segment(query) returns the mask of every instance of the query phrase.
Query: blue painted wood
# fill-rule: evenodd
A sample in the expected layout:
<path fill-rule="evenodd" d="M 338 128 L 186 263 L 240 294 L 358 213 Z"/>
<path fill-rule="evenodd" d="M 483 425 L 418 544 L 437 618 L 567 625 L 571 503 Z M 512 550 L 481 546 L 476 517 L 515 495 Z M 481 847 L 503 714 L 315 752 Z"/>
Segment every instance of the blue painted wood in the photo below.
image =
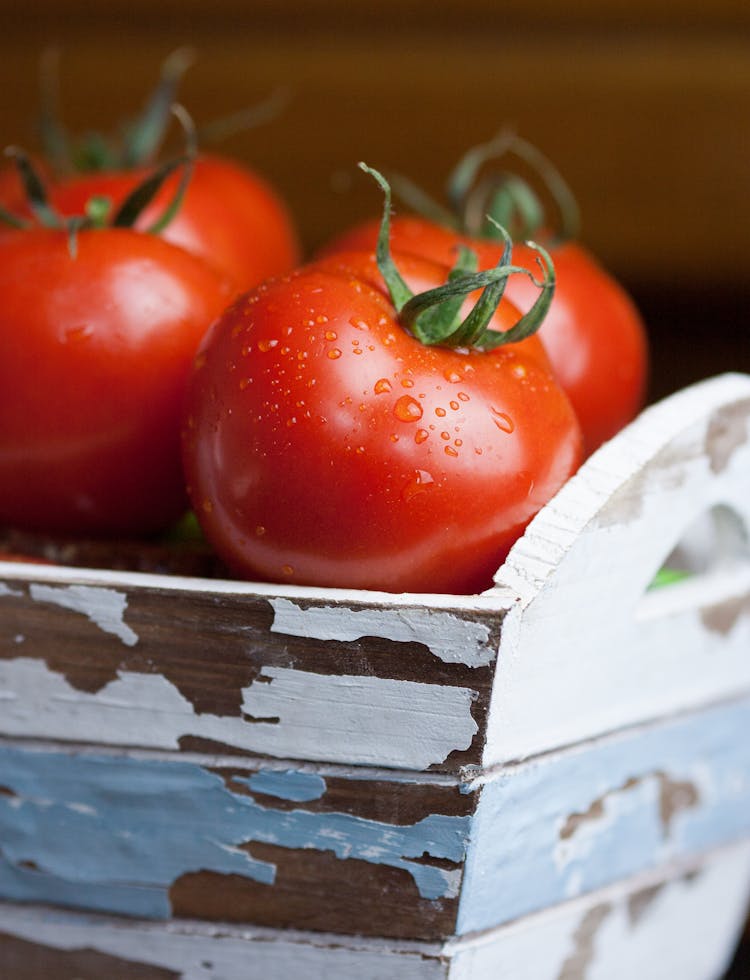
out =
<path fill-rule="evenodd" d="M 489 928 L 644 871 L 750 836 L 750 703 L 747 699 L 601 741 L 574 751 L 544 756 L 522 765 L 502 770 L 484 786 L 474 819 L 459 908 L 458 931 L 462 933 Z"/>
<path fill-rule="evenodd" d="M 255 858 L 240 846 L 257 841 L 291 849 L 313 849 L 407 871 L 422 897 L 432 900 L 456 895 L 459 871 L 441 865 L 442 860 L 458 864 L 464 859 L 470 817 L 434 813 L 413 824 L 390 824 L 345 813 L 262 806 L 249 794 L 232 792 L 220 776 L 195 763 L 37 751 L 4 746 L 0 756 L 0 897 L 14 901 L 36 901 L 146 917 L 169 917 L 169 888 L 181 875 L 197 870 L 239 875 L 271 886 L 275 879 L 275 865 Z M 302 773 L 260 773 L 246 781 L 249 787 L 287 800 L 319 798 L 325 780 Z M 423 854 L 438 860 L 433 864 L 422 862 Z"/>

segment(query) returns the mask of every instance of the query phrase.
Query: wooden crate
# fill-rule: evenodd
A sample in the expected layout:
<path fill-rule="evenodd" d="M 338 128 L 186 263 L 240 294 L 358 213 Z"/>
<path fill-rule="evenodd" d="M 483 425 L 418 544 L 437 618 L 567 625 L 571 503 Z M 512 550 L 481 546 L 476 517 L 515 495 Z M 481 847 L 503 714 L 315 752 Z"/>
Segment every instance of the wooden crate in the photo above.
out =
<path fill-rule="evenodd" d="M 403 595 L 262 585 L 234 581 L 14 563 L 0 564 L 0 976 L 12 978 L 309 978 L 377 980 L 633 980 L 705 980 L 722 972 L 742 928 L 750 880 L 750 377 L 728 374 L 682 391 L 651 408 L 593 456 L 531 524 L 485 594 L 470 597 Z M 688 568 L 688 578 L 656 589 L 648 587 L 663 564 Z"/>

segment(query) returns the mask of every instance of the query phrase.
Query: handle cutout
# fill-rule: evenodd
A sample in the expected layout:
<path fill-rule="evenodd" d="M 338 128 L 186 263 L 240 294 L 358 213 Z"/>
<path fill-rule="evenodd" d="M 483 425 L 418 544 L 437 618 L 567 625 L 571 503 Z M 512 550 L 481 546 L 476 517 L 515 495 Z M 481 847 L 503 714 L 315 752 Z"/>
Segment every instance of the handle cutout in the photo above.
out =
<path fill-rule="evenodd" d="M 744 519 L 733 507 L 722 503 L 713 506 L 699 515 L 687 528 L 651 580 L 639 605 L 638 618 L 646 618 L 669 614 L 688 607 L 703 607 L 750 586 L 750 535 Z"/>

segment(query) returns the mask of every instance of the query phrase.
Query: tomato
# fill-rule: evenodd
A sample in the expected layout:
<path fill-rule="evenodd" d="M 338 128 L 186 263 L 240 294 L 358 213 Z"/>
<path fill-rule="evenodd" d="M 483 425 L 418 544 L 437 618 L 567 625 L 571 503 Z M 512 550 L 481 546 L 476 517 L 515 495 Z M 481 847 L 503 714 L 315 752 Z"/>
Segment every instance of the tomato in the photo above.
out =
<path fill-rule="evenodd" d="M 491 586 L 493 574 L 524 527 L 576 468 L 580 459 L 580 430 L 569 401 L 552 377 L 536 337 L 488 350 L 424 345 L 402 326 L 382 278 L 373 273 L 372 257 L 352 254 L 312 263 L 285 277 L 264 283 L 238 299 L 209 330 L 198 353 L 188 390 L 182 450 L 189 491 L 204 533 L 224 562 L 240 576 L 279 582 L 392 591 L 473 593 Z M 413 257 L 397 256 L 398 267 L 409 284 L 434 286 L 445 281 L 448 269 Z M 510 304 L 501 304 L 491 328 L 504 331 L 519 315 Z"/>
<path fill-rule="evenodd" d="M 180 458 L 180 411 L 190 365 L 203 333 L 230 300 L 230 285 L 203 261 L 156 237 L 121 228 L 79 231 L 75 258 L 70 253 L 66 232 L 38 229 L 16 232 L 0 240 L 0 450 L 0 523 L 34 531 L 103 535 L 148 533 L 163 527 L 181 514 L 186 504 Z"/>
<path fill-rule="evenodd" d="M 538 333 L 552 361 L 555 375 L 572 402 L 581 423 L 587 455 L 611 437 L 633 418 L 644 402 L 648 361 L 646 332 L 641 317 L 627 293 L 580 244 L 570 241 L 550 250 L 554 260 L 557 283 L 552 305 Z M 502 252 L 502 243 L 464 235 L 421 217 L 405 215 L 391 219 L 391 242 L 394 250 L 417 253 L 439 262 L 452 263 L 458 244 L 468 245 L 477 253 L 481 270 L 495 266 Z M 324 254 L 355 249 L 374 248 L 380 224 L 376 219 L 346 232 L 326 247 Z M 507 296 L 524 312 L 539 290 L 525 276 L 512 276 L 507 283 Z M 534 250 L 519 242 L 513 248 L 513 262 L 537 272 Z"/>
<path fill-rule="evenodd" d="M 299 245 L 295 228 L 287 207 L 272 186 L 249 169 L 230 159 L 216 155 L 201 155 L 195 162 L 191 179 L 179 210 L 161 234 L 167 240 L 201 257 L 232 279 L 237 290 L 246 289 L 268 277 L 290 271 L 299 261 Z M 49 188 L 50 201 L 59 212 L 68 216 L 82 213 L 88 201 L 94 196 L 110 197 L 114 210 L 150 172 L 144 167 L 130 170 L 98 172 L 69 178 L 53 184 Z M 154 200 L 141 214 L 135 227 L 144 230 L 159 218 L 174 193 L 180 175 L 176 172 L 167 180 Z"/>

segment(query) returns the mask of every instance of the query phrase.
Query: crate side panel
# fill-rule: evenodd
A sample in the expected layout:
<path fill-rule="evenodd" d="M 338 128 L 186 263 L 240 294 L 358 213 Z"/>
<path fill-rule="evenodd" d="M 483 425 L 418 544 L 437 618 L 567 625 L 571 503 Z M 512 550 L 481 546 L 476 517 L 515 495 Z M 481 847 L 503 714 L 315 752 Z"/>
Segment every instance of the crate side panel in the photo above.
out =
<path fill-rule="evenodd" d="M 84 572 L 78 581 L 6 579 L 0 583 L 0 734 L 163 749 L 216 750 L 319 761 L 424 770 L 432 767 L 450 770 L 480 759 L 501 617 L 495 610 L 431 609 L 426 605 L 307 602 L 284 597 L 240 595 L 86 581 Z"/>
<path fill-rule="evenodd" d="M 585 900 L 568 903 L 501 928 L 482 940 L 458 949 L 451 963 L 450 980 L 486 980 L 502 977 L 524 980 L 651 980 L 673 977 L 683 980 L 702 980 L 723 975 L 739 937 L 750 892 L 750 844 L 745 843 L 712 854 L 688 869 L 673 869 L 665 877 L 625 882 L 622 887 L 588 895 Z"/>
<path fill-rule="evenodd" d="M 156 919 L 178 916 L 337 932 L 433 939 L 453 933 L 474 797 L 453 783 L 360 773 L 324 775 L 311 770 L 213 767 L 186 760 L 46 750 L 7 744 L 0 748 L 0 898 Z"/>
<path fill-rule="evenodd" d="M 540 758 L 518 766 L 501 769 L 483 788 L 477 810 L 463 883 L 459 922 L 460 933 L 490 928 L 672 861 L 676 861 L 750 836 L 750 701 L 745 699 Z"/>
<path fill-rule="evenodd" d="M 532 523 L 499 572 L 498 582 L 522 600 L 506 619 L 496 672 L 484 762 L 488 765 L 525 758 L 635 724 L 692 709 L 750 690 L 750 493 L 750 378 L 728 375 L 680 393 L 653 407 L 594 455 Z M 736 522 L 734 547 L 728 550 L 719 533 L 707 546 L 705 565 L 684 581 L 649 592 L 655 573 L 699 520 L 711 520 L 718 513 L 731 514 Z"/>

